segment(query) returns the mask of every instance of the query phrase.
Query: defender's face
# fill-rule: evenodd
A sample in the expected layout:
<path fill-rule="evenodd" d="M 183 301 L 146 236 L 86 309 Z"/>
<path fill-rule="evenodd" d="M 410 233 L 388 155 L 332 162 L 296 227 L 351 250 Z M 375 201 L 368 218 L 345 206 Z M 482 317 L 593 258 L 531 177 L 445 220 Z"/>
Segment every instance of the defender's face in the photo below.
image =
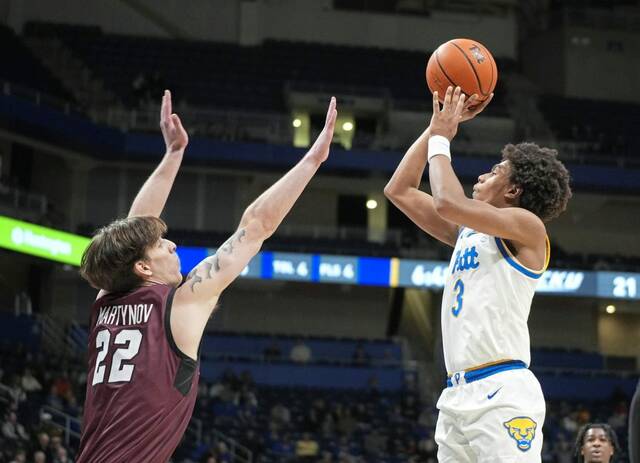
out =
<path fill-rule="evenodd" d="M 146 257 L 146 262 L 149 266 L 153 274 L 152 278 L 154 281 L 158 280 L 164 283 L 177 287 L 182 281 L 182 276 L 180 272 L 180 261 L 176 251 L 177 245 L 169 240 L 161 237 L 153 246 L 147 250 Z"/>
<path fill-rule="evenodd" d="M 510 179 L 510 167 L 509 162 L 505 160 L 498 164 L 494 165 L 490 172 L 483 174 L 478 177 L 478 182 L 474 185 L 472 195 L 473 199 L 486 202 L 495 206 L 499 206 L 505 203 L 505 195 L 511 186 Z"/>
<path fill-rule="evenodd" d="M 587 431 L 584 437 L 582 449 L 582 453 L 585 463 L 606 463 L 610 462 L 614 452 L 613 446 L 604 429 L 600 428 L 592 428 Z"/>

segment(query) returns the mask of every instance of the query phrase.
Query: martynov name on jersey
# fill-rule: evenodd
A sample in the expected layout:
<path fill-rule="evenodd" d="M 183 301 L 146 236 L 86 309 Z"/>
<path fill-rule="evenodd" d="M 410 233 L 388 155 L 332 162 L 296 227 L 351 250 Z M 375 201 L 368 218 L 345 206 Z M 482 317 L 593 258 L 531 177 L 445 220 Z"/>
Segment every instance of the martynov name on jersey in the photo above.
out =
<path fill-rule="evenodd" d="M 96 325 L 135 325 L 148 322 L 154 304 L 124 304 L 122 305 L 104 306 L 99 308 L 99 312 L 96 321 Z"/>

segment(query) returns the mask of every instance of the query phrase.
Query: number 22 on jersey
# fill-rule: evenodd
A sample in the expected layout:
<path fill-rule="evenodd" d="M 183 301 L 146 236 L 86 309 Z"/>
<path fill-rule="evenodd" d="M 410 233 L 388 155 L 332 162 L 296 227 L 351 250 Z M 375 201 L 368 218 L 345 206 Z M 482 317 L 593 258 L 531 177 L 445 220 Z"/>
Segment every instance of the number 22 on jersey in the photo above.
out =
<path fill-rule="evenodd" d="M 464 288 L 464 284 L 461 278 L 456 281 L 453 290 L 454 291 L 455 305 L 450 309 L 454 317 L 458 317 L 458 316 L 462 310 L 463 306 Z"/>
<path fill-rule="evenodd" d="M 138 353 L 143 336 L 140 330 L 136 329 L 126 329 L 119 332 L 115 337 L 113 344 L 115 346 L 121 346 L 113 352 L 110 371 L 108 377 L 107 383 L 128 382 L 131 380 L 135 366 L 128 363 L 123 364 L 124 361 L 132 360 Z M 109 352 L 111 333 L 105 329 L 98 332 L 96 336 L 96 347 L 98 351 L 96 361 L 92 384 L 94 386 L 104 382 L 107 366 L 103 363 Z"/>

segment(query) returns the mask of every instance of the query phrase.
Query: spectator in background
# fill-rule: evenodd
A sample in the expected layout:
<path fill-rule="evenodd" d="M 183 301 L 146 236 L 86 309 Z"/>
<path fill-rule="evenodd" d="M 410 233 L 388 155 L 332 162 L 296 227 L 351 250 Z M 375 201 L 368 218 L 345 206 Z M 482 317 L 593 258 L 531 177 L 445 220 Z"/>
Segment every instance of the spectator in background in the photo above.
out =
<path fill-rule="evenodd" d="M 53 456 L 53 453 L 51 443 L 51 439 L 49 435 L 46 431 L 39 431 L 36 437 L 36 441 L 31 448 L 31 453 L 34 454 L 38 451 L 43 452 L 50 460 Z"/>
<path fill-rule="evenodd" d="M 418 412 L 418 403 L 414 395 L 405 395 L 402 400 L 402 415 L 408 420 L 412 421 L 416 421 L 419 415 Z"/>
<path fill-rule="evenodd" d="M 54 460 L 59 456 L 61 449 L 66 451 L 62 443 L 62 439 L 61 435 L 57 433 L 57 429 L 56 431 L 52 432 L 51 441 L 49 447 L 49 452 L 45 451 L 47 457 L 47 461 Z"/>
<path fill-rule="evenodd" d="M 53 460 L 53 463 L 73 463 L 73 460 L 68 457 L 68 455 L 67 450 L 63 447 L 59 447 L 57 450 L 56 455 Z"/>
<path fill-rule="evenodd" d="M 344 436 L 348 438 L 353 434 L 357 427 L 358 422 L 353 415 L 350 408 L 346 407 L 339 415 L 337 422 L 337 430 Z"/>
<path fill-rule="evenodd" d="M 131 83 L 131 93 L 137 105 L 141 105 L 146 99 L 148 94 L 148 80 L 143 72 L 139 72 L 136 76 Z"/>
<path fill-rule="evenodd" d="M 554 452 L 556 456 L 556 463 L 571 463 L 573 460 L 573 450 L 572 446 L 565 438 L 561 433 L 557 438 L 554 448 Z"/>
<path fill-rule="evenodd" d="M 578 429 L 578 425 L 576 417 L 577 417 L 577 412 L 570 412 L 572 413 L 566 415 L 562 420 L 562 425 L 565 430 L 569 433 L 571 434 L 575 433 Z"/>
<path fill-rule="evenodd" d="M 371 432 L 367 433 L 364 438 L 364 449 L 367 455 L 376 459 L 379 459 L 387 445 L 387 437 L 383 434 L 375 427 L 374 427 Z"/>
<path fill-rule="evenodd" d="M 36 451 L 34 454 L 33 459 L 33 463 L 47 463 L 47 459 L 45 453 L 41 451 Z"/>
<path fill-rule="evenodd" d="M 56 385 L 52 384 L 49 390 L 49 393 L 46 398 L 46 404 L 61 411 L 64 405 L 61 398 L 58 394 Z"/>
<path fill-rule="evenodd" d="M 314 461 L 319 451 L 319 446 L 317 441 L 311 438 L 311 435 L 308 433 L 304 433 L 301 439 L 297 441 L 296 446 L 296 456 L 299 462 L 310 462 Z"/>
<path fill-rule="evenodd" d="M 621 450 L 617 436 L 615 432 L 608 424 L 600 423 L 588 423 L 581 428 L 578 434 L 574 448 L 574 455 L 579 463 L 609 463 L 615 461 L 616 456 Z"/>
<path fill-rule="evenodd" d="M 304 364 L 309 362 L 312 357 L 312 353 L 310 348 L 300 339 L 296 344 L 290 351 L 290 360 L 296 363 Z"/>
<path fill-rule="evenodd" d="M 69 380 L 69 375 L 67 371 L 64 371 L 62 376 L 59 376 L 54 380 L 55 392 L 59 397 L 64 398 L 68 395 L 71 390 L 71 384 Z"/>
<path fill-rule="evenodd" d="M 25 371 L 22 377 L 21 381 L 22 389 L 27 392 L 38 392 L 42 390 L 42 386 L 40 383 L 33 375 L 30 368 L 25 368 Z"/>
<path fill-rule="evenodd" d="M 277 425 L 278 429 L 288 427 L 291 421 L 291 414 L 289 410 L 286 406 L 281 403 L 278 403 L 272 408 L 271 413 L 271 420 Z"/>
<path fill-rule="evenodd" d="M 14 456 L 10 463 L 26 463 L 27 459 L 26 458 L 26 451 L 23 449 L 18 449 L 14 454 Z"/>
<path fill-rule="evenodd" d="M 17 416 L 14 411 L 10 411 L 6 416 L 5 420 L 2 426 L 2 433 L 5 438 L 12 441 L 16 444 L 28 441 L 29 437 L 24 428 L 19 422 L 18 424 Z"/>
<path fill-rule="evenodd" d="M 17 404 L 26 400 L 26 392 L 22 389 L 20 377 L 17 375 L 13 375 L 12 378 L 8 393 L 14 403 Z"/>
<path fill-rule="evenodd" d="M 276 440 L 272 443 L 272 450 L 274 454 L 278 457 L 277 461 L 282 462 L 290 462 L 294 460 L 295 456 L 295 452 L 289 435 L 285 434 L 282 439 Z"/>

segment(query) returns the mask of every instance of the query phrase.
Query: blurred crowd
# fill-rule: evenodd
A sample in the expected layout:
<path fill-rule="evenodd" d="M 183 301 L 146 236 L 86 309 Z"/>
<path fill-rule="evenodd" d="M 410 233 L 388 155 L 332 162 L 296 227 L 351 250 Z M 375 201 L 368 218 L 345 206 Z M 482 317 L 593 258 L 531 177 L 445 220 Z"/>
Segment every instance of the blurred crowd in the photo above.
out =
<path fill-rule="evenodd" d="M 313 389 L 279 388 L 258 386 L 248 373 L 236 374 L 228 370 L 214 383 L 200 382 L 194 418 L 201 426 L 200 442 L 196 443 L 194 433 L 185 439 L 174 456 L 173 463 L 205 463 L 232 462 L 234 453 L 250 451 L 255 462 L 362 463 L 437 463 L 434 436 L 437 413 L 433 403 L 425 403 L 412 385 L 400 393 L 382 392 L 373 381 L 367 390 Z M 86 383 L 86 373 L 82 360 L 72 360 L 26 351 L 19 346 L 3 344 L 0 348 L 0 463 L 73 463 L 78 442 L 79 422 L 72 420 L 68 434 L 58 411 L 79 419 Z M 566 463 L 574 461 L 574 442 L 581 425 L 595 421 L 608 423 L 619 436 L 622 450 L 617 461 L 625 462 L 628 398 L 621 395 L 602 403 L 549 402 L 544 431 L 543 463 Z M 357 348 L 352 361 L 366 363 L 366 356 Z M 298 354 L 306 359 L 306 349 L 297 348 Z M 295 354 L 290 352 L 291 361 L 301 361 Z"/>

